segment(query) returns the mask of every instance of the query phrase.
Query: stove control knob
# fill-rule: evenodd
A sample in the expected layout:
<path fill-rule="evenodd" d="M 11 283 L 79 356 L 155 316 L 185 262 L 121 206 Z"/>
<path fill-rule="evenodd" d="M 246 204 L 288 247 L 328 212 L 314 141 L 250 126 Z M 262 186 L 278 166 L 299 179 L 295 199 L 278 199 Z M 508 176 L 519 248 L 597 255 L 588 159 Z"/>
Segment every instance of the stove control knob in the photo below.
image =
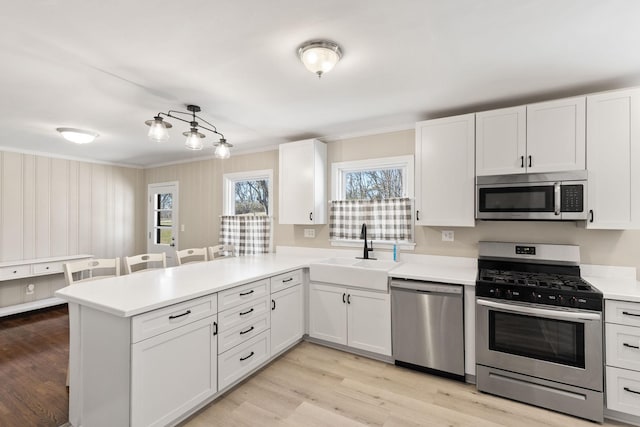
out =
<path fill-rule="evenodd" d="M 538 300 L 538 296 L 535 291 L 532 291 L 530 295 L 530 298 L 532 302 L 536 302 Z"/>
<path fill-rule="evenodd" d="M 558 295 L 557 298 L 558 303 L 561 305 L 565 305 L 566 301 L 566 300 L 563 295 Z"/>
<path fill-rule="evenodd" d="M 502 294 L 502 290 L 500 288 L 496 288 L 494 294 L 496 298 L 501 298 L 503 293 Z"/>
<path fill-rule="evenodd" d="M 506 298 L 508 299 L 512 299 L 513 295 L 513 292 L 511 290 L 507 290 L 505 294 Z"/>
<path fill-rule="evenodd" d="M 574 296 L 570 298 L 569 303 L 572 307 L 577 307 L 578 305 L 578 301 L 576 297 Z"/>

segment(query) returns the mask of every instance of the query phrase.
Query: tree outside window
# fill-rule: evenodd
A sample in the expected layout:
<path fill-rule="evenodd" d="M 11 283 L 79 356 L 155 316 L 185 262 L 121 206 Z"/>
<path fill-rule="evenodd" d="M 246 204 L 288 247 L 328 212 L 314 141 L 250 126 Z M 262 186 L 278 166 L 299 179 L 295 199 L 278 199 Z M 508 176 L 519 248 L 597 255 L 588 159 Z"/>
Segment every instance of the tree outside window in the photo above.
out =
<path fill-rule="evenodd" d="M 235 188 L 235 215 L 241 215 L 251 214 L 258 215 L 269 215 L 269 182 L 265 179 L 260 180 L 256 180 L 236 181 L 234 186 Z"/>
<path fill-rule="evenodd" d="M 379 169 L 356 171 L 345 172 L 344 176 L 345 192 L 345 199 L 350 200 L 379 200 L 399 197 L 403 197 L 403 171 L 399 168 L 391 168 L 389 169 Z"/>

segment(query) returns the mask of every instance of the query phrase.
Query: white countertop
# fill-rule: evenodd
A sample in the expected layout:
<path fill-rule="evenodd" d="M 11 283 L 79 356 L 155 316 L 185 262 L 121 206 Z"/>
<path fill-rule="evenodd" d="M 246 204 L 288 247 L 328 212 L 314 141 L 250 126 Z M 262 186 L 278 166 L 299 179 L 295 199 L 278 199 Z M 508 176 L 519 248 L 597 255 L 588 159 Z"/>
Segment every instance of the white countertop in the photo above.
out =
<path fill-rule="evenodd" d="M 452 265 L 442 265 L 427 263 L 420 263 L 411 262 L 402 264 L 392 269 L 389 273 L 389 277 L 428 281 L 471 286 L 475 286 L 477 271 L 477 267 Z"/>
<path fill-rule="evenodd" d="M 132 316 L 177 303 L 227 289 L 236 286 L 308 266 L 310 262 L 318 258 L 270 254 L 265 255 L 234 257 L 205 262 L 188 264 L 176 267 L 146 271 L 127 275 L 74 284 L 57 291 L 55 295 L 72 303 L 77 303 L 119 316 L 126 317 Z"/>
<path fill-rule="evenodd" d="M 610 299 L 636 302 L 640 302 L 640 282 L 636 281 L 635 279 L 614 277 L 606 277 L 588 276 L 583 278 L 602 292 L 604 299 Z"/>

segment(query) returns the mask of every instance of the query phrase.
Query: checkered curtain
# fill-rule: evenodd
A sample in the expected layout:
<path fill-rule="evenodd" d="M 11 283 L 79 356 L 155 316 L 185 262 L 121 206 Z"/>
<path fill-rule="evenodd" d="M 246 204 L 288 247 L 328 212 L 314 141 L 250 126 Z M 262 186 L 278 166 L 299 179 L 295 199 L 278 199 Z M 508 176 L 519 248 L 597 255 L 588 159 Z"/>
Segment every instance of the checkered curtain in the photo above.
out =
<path fill-rule="evenodd" d="M 367 238 L 372 240 L 413 241 L 412 230 L 412 202 L 410 198 L 392 198 L 380 200 L 339 200 L 330 202 L 330 239 L 360 239 L 361 225 L 366 222 L 367 228 Z"/>
<path fill-rule="evenodd" d="M 234 245 L 239 256 L 243 255 L 267 253 L 270 251 L 271 229 L 271 217 L 265 216 L 221 216 L 219 244 Z"/>

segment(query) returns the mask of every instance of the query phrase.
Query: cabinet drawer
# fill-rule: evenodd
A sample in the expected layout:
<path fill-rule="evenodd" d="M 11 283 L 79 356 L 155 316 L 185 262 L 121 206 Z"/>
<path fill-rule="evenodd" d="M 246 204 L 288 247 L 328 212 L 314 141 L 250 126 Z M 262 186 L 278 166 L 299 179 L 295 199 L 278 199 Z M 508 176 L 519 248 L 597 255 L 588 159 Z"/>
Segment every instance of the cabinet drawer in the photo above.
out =
<path fill-rule="evenodd" d="M 17 266 L 13 266 L 0 268 L 0 280 L 10 280 L 30 276 L 31 272 L 30 269 L 30 265 L 19 265 Z"/>
<path fill-rule="evenodd" d="M 219 385 L 218 389 L 221 390 L 247 375 L 251 371 L 270 358 L 270 338 L 269 331 L 265 331 L 260 334 L 240 345 L 222 354 L 218 358 L 218 375 Z"/>
<path fill-rule="evenodd" d="M 206 317 L 216 313 L 217 301 L 216 294 L 212 294 L 206 296 L 187 301 L 156 310 L 133 317 L 132 322 L 132 342 L 137 342 L 168 331 Z"/>
<path fill-rule="evenodd" d="M 227 329 L 219 328 L 218 353 L 222 353 L 244 342 L 270 328 L 270 317 L 269 313 L 265 313 L 249 321 L 237 325 L 232 328 Z"/>
<path fill-rule="evenodd" d="M 633 371 L 611 367 L 606 367 L 606 396 L 607 408 L 613 410 L 618 411 L 637 416 L 640 416 L 640 372 Z"/>
<path fill-rule="evenodd" d="M 640 371 L 640 327 L 635 327 L 608 323 L 606 326 L 606 364 L 612 366 Z"/>
<path fill-rule="evenodd" d="M 640 303 L 614 300 L 605 300 L 605 322 L 607 322 L 640 327 Z"/>
<path fill-rule="evenodd" d="M 61 273 L 63 272 L 63 263 L 59 262 L 51 262 L 49 263 L 42 263 L 33 265 L 33 275 L 41 275 Z"/>
<path fill-rule="evenodd" d="M 270 311 L 270 300 L 267 296 L 259 300 L 246 303 L 232 309 L 226 310 L 219 315 L 219 326 L 222 331 L 224 331 L 244 323 L 249 322 Z"/>
<path fill-rule="evenodd" d="M 269 279 L 265 279 L 259 281 L 250 283 L 232 288 L 218 293 L 218 311 L 220 312 L 240 305 L 244 303 L 266 297 L 270 294 Z"/>
<path fill-rule="evenodd" d="M 276 276 L 271 278 L 271 294 L 279 291 L 302 283 L 302 270 L 297 270 Z"/>

